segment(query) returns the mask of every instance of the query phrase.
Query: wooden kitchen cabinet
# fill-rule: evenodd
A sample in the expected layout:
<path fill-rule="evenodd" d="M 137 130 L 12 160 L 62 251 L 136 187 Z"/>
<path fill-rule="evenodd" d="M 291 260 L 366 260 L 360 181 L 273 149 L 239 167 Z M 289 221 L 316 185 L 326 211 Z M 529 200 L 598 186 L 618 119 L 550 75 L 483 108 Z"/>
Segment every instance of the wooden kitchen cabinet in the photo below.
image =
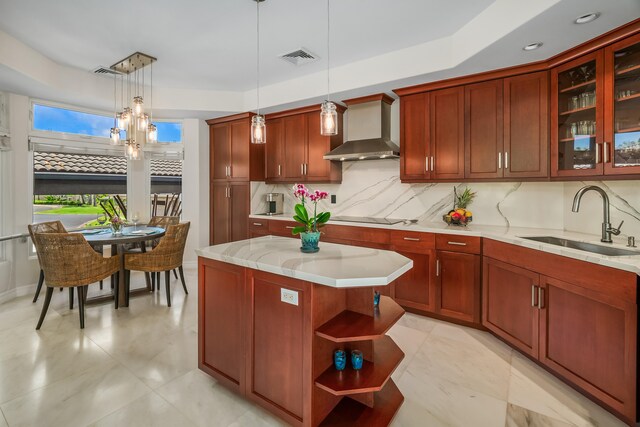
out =
<path fill-rule="evenodd" d="M 442 316 L 480 325 L 480 303 L 481 299 L 480 290 L 480 269 L 481 263 L 479 255 L 438 250 L 436 254 L 437 259 L 436 272 L 436 312 Z"/>
<path fill-rule="evenodd" d="M 215 182 L 211 184 L 210 207 L 211 216 L 210 225 L 210 242 L 212 245 L 231 242 L 248 238 L 248 225 L 245 219 L 249 217 L 250 211 L 249 201 L 250 199 L 250 183 L 246 182 Z"/>
<path fill-rule="evenodd" d="M 503 148 L 503 158 L 504 166 L 502 170 L 504 178 L 541 178 L 549 176 L 549 75 L 547 71 L 529 73 L 504 79 L 503 92 L 504 117 Z"/>
<path fill-rule="evenodd" d="M 260 144 L 250 144 L 250 121 L 253 114 L 244 113 L 236 115 L 217 119 L 206 120 L 210 127 L 210 175 L 211 181 L 239 181 L 264 180 L 264 147 Z"/>
<path fill-rule="evenodd" d="M 541 280 L 540 350 L 539 360 L 551 369 L 588 392 L 618 412 L 629 417 L 635 417 L 636 370 L 636 351 L 637 307 L 634 302 L 626 301 L 596 290 L 586 288 L 542 275 Z"/>
<path fill-rule="evenodd" d="M 242 357 L 244 346 L 242 339 L 245 272 L 242 267 L 210 260 L 202 260 L 199 266 L 198 278 L 199 282 L 198 311 L 198 365 L 200 369 L 215 377 L 226 385 L 237 391 L 244 390 L 245 374 L 244 358 Z M 217 342 L 225 342 L 224 346 L 217 345 Z"/>
<path fill-rule="evenodd" d="M 503 80 L 491 80 L 484 82 L 465 86 L 465 178 L 477 179 L 482 178 L 501 178 L 502 170 L 504 164 L 503 153 Z"/>
<path fill-rule="evenodd" d="M 391 249 L 411 259 L 414 263 L 413 268 L 392 283 L 391 294 L 395 301 L 402 306 L 426 312 L 434 313 L 436 308 L 436 284 L 435 279 L 436 261 L 435 240 L 434 235 L 429 233 L 409 232 L 391 230 L 390 237 Z"/>
<path fill-rule="evenodd" d="M 265 179 L 269 182 L 277 182 L 283 179 L 284 153 L 284 134 L 283 119 L 279 118 L 275 119 L 266 120 L 266 127 L 268 130 L 268 137 L 267 142 L 265 145 Z"/>
<path fill-rule="evenodd" d="M 538 338 L 539 324 L 539 311 L 536 305 L 537 291 L 539 284 L 539 274 L 495 259 L 484 256 L 483 260 L 482 325 L 524 353 L 537 359 L 539 344 Z"/>
<path fill-rule="evenodd" d="M 504 243 L 484 239 L 483 325 L 510 344 L 538 361 L 551 371 L 563 378 L 629 422 L 636 422 L 637 339 L 637 287 L 638 279 L 635 273 L 616 269 Z"/>
<path fill-rule="evenodd" d="M 331 137 L 320 135 L 320 106 L 311 106 L 267 115 L 267 136 L 265 162 L 266 182 L 285 182 L 289 183 L 304 182 L 310 182 L 337 183 L 341 182 L 342 167 L 341 162 L 324 160 L 322 156 L 342 143 L 342 136 L 341 125 L 339 134 Z M 338 105 L 338 119 L 341 124 L 344 108 Z"/>
<path fill-rule="evenodd" d="M 420 93 L 407 96 L 401 98 L 400 105 L 400 177 L 403 182 L 418 182 L 427 180 L 431 178 L 430 170 L 429 141 L 429 93 Z"/>
<path fill-rule="evenodd" d="M 465 175 L 464 164 L 465 140 L 464 125 L 465 103 L 464 87 L 455 87 L 432 92 L 429 96 L 430 103 L 429 112 L 429 135 L 430 139 L 429 150 L 429 168 L 433 180 L 449 179 L 463 179 Z"/>

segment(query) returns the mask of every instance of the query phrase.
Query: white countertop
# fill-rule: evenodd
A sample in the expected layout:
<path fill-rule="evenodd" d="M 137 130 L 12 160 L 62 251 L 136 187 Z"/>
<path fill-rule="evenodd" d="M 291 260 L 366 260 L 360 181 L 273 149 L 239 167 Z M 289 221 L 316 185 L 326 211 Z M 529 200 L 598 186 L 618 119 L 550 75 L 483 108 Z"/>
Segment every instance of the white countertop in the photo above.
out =
<path fill-rule="evenodd" d="M 487 238 L 528 248 L 542 251 L 631 272 L 640 275 L 640 248 L 627 248 L 623 243 L 605 244 L 600 242 L 600 235 L 571 232 L 554 229 L 519 227 L 507 227 L 470 224 L 466 227 L 450 226 L 443 222 L 406 224 L 402 223 L 391 225 L 361 223 L 337 221 L 329 221 L 329 224 L 337 225 L 388 229 L 397 230 L 449 234 L 455 234 Z M 638 256 L 606 256 L 580 250 L 528 240 L 521 237 L 550 236 L 627 249 L 638 250 Z M 266 216 L 262 215 L 249 215 L 253 219 L 260 219 L 293 221 L 290 215 Z"/>
<path fill-rule="evenodd" d="M 391 251 L 320 242 L 320 252 L 310 254 L 300 252 L 300 239 L 272 236 L 266 236 L 241 241 L 211 246 L 196 250 L 198 256 L 319 284 L 339 288 L 387 285 L 413 267 L 413 261 L 395 252 Z"/>

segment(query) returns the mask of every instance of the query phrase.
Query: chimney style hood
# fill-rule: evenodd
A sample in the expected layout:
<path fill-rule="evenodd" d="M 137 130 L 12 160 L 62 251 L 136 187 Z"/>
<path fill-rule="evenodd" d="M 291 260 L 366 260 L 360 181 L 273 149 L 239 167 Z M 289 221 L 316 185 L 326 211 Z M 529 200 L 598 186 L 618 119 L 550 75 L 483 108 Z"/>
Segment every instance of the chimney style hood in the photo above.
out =
<path fill-rule="evenodd" d="M 354 160 L 370 160 L 399 157 L 399 146 L 390 139 L 390 123 L 392 98 L 384 93 L 342 101 L 348 106 L 347 123 L 347 135 L 349 139 L 344 143 L 322 157 L 327 160 L 349 161 Z"/>

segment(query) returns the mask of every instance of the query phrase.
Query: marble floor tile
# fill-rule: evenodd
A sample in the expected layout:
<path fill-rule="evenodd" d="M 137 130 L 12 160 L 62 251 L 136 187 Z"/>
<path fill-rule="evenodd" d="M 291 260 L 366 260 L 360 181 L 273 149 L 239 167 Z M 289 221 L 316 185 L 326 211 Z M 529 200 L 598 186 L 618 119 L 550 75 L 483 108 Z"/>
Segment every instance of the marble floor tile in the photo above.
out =
<path fill-rule="evenodd" d="M 623 422 L 552 375 L 522 355 L 515 353 L 512 359 L 511 374 L 508 397 L 508 402 L 549 417 L 577 426 L 596 426 L 607 427 L 626 426 Z"/>
<path fill-rule="evenodd" d="M 107 364 L 111 361 L 111 357 L 98 346 L 82 334 L 73 337 L 69 334 L 64 336 L 68 339 L 59 342 L 54 345 L 44 344 L 33 352 L 22 354 L 13 358 L 3 360 L 0 364 L 0 403 L 4 403 L 46 385 L 95 368 L 95 367 Z"/>
<path fill-rule="evenodd" d="M 248 426 L 255 427 L 287 427 L 288 424 L 272 415 L 259 407 L 256 406 L 251 408 L 236 420 L 229 425 L 229 427 L 244 427 Z"/>
<path fill-rule="evenodd" d="M 8 425 L 4 416 L 1 410 L 0 411 L 0 427 L 8 427 Z"/>
<path fill-rule="evenodd" d="M 90 424 L 91 427 L 124 427 L 129 426 L 134 427 L 189 427 L 193 425 L 179 410 L 155 393 L 148 393 L 120 409 L 117 410 L 94 423 Z"/>
<path fill-rule="evenodd" d="M 451 327 L 447 325 L 437 325 L 422 345 L 406 369 L 405 373 L 426 382 L 431 382 L 435 377 L 450 381 L 460 386 L 506 401 L 508 392 L 510 373 L 511 349 L 498 343 L 496 339 L 483 332 L 461 327 Z"/>
<path fill-rule="evenodd" d="M 70 376 L 62 380 L 40 388 L 0 406 L 10 427 L 23 426 L 85 426 L 122 407 L 151 390 L 125 368 L 113 361 L 96 367 L 92 370 Z"/>
<path fill-rule="evenodd" d="M 207 427 L 211 426 L 211 421 L 214 420 L 218 426 L 228 426 L 235 422 L 255 405 L 241 398 L 222 386 L 215 380 L 206 374 L 198 370 L 192 370 L 186 374 L 158 388 L 156 392 L 177 408 L 194 423 L 199 426 Z"/>
<path fill-rule="evenodd" d="M 421 346 L 427 338 L 428 333 L 424 332 L 421 330 L 410 328 L 396 323 L 388 332 L 388 335 L 392 338 L 405 354 L 404 358 L 393 374 L 393 379 L 396 380 L 400 377 L 410 363 Z"/>
<path fill-rule="evenodd" d="M 400 378 L 398 386 L 405 396 L 405 401 L 399 410 L 393 425 L 398 426 L 462 426 L 487 427 L 504 426 L 506 421 L 506 402 L 454 383 L 459 378 L 451 378 L 452 382 L 436 377 L 426 378 L 422 376 L 414 376 L 409 367 Z"/>
<path fill-rule="evenodd" d="M 507 414 L 506 427 L 571 427 L 571 424 L 548 417 L 513 404 L 508 404 L 507 409 Z"/>

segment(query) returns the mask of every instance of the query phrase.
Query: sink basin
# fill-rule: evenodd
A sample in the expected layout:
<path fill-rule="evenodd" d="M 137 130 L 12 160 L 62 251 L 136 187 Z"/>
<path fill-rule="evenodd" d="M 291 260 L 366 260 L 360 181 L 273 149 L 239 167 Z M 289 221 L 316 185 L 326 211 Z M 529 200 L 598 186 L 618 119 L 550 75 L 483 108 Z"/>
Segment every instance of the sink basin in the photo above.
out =
<path fill-rule="evenodd" d="M 607 256 L 621 256 L 640 255 L 640 251 L 636 251 L 613 247 L 606 246 L 578 241 L 554 237 L 552 236 L 541 236 L 527 237 L 521 236 L 521 238 L 534 241 L 570 248 L 589 252 Z"/>

